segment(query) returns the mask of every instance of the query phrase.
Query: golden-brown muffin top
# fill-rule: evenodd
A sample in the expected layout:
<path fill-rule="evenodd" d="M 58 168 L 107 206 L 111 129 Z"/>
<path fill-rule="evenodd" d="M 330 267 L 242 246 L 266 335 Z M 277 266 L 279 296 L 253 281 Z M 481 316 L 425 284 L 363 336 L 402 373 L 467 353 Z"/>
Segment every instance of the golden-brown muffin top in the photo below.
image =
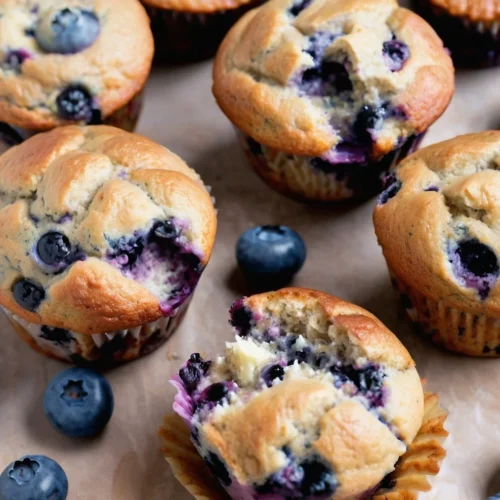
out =
<path fill-rule="evenodd" d="M 500 0 L 429 0 L 431 4 L 444 10 L 453 16 L 464 17 L 476 22 L 490 22 L 500 20 Z"/>
<path fill-rule="evenodd" d="M 0 95 L 0 120 L 16 126 L 32 130 L 46 130 L 65 123 L 97 123 L 127 103 L 142 89 L 150 70 L 154 47 L 148 17 L 139 0 L 0 0 Z"/>
<path fill-rule="evenodd" d="M 231 320 L 237 334 L 236 342 L 227 344 L 225 354 L 210 364 L 193 354 L 174 383 L 181 390 L 174 407 L 188 422 L 195 437 L 194 442 L 202 456 L 219 471 L 218 476 L 234 498 L 240 488 L 249 488 L 248 497 L 253 492 L 285 495 L 282 489 L 290 489 L 289 497 L 315 497 L 308 490 L 323 470 L 323 480 L 315 492 L 322 498 L 343 499 L 358 498 L 375 486 L 391 471 L 408 444 L 412 442 L 422 422 L 423 408 L 422 385 L 410 355 L 394 335 L 378 320 L 366 310 L 321 292 L 299 288 L 290 288 L 242 299 L 233 306 Z M 199 370 L 201 377 L 193 379 L 192 374 Z"/>
<path fill-rule="evenodd" d="M 251 2 L 254 0 L 142 0 L 144 4 L 154 8 L 178 11 L 180 12 L 197 13 L 212 13 L 218 11 L 232 10 Z"/>
<path fill-rule="evenodd" d="M 173 314 L 192 292 L 210 256 L 215 237 L 216 219 L 213 204 L 198 175 L 177 156 L 165 148 L 141 136 L 106 126 L 66 126 L 38 135 L 0 155 L 0 305 L 26 321 L 90 334 L 112 332 L 137 326 Z"/>
<path fill-rule="evenodd" d="M 398 279 L 409 284 L 421 293 L 436 300 L 445 298 L 450 306 L 476 314 L 500 315 L 500 284 L 498 280 L 500 247 L 500 131 L 491 131 L 461 136 L 426 148 L 406 159 L 391 177 L 386 190 L 381 195 L 374 214 L 375 230 L 389 267 Z"/>
<path fill-rule="evenodd" d="M 399 7 L 395 0 L 271 0 L 261 7 L 248 13 L 232 28 L 219 50 L 215 63 L 213 91 L 219 105 L 236 127 L 262 144 L 292 154 L 314 156 L 324 155 L 334 163 L 356 153 L 378 157 L 401 145 L 410 136 L 422 133 L 444 112 L 454 92 L 454 69 L 441 41 L 430 26 L 413 12 Z"/>

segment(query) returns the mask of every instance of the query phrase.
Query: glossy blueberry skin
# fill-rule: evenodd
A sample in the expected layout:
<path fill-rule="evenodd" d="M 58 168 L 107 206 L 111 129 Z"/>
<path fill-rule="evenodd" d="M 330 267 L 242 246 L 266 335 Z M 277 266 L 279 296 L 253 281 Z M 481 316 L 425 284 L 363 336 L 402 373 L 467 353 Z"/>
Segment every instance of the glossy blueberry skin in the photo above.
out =
<path fill-rule="evenodd" d="M 22 279 L 14 283 L 12 290 L 15 300 L 20 306 L 29 311 L 34 312 L 45 298 L 45 291 L 41 286 L 30 280 L 26 279 Z"/>
<path fill-rule="evenodd" d="M 44 396 L 44 410 L 47 417 L 52 426 L 63 434 L 72 437 L 93 437 L 102 431 L 109 421 L 112 415 L 114 407 L 114 399 L 111 387 L 107 380 L 101 375 L 93 370 L 82 368 L 70 368 L 60 373 L 49 383 Z"/>
<path fill-rule="evenodd" d="M 487 276 L 489 274 L 498 274 L 499 270 L 499 265 L 498 260 L 494 252 L 488 246 L 483 244 L 476 239 L 471 239 L 458 243 L 457 253 L 465 269 L 475 275 L 481 277 Z"/>
<path fill-rule="evenodd" d="M 51 459 L 42 455 L 27 455 L 8 465 L 0 477 L 0 500 L 66 500 L 68 492 L 68 482 L 67 477 L 61 466 Z"/>
<path fill-rule="evenodd" d="M 45 234 L 40 238 L 37 244 L 37 252 L 43 262 L 49 265 L 57 265 L 63 263 L 66 258 L 71 254 L 71 245 L 67 237 L 61 233 L 53 231 Z"/>
<path fill-rule="evenodd" d="M 298 233 L 285 226 L 260 226 L 249 230 L 242 234 L 237 243 L 236 256 L 238 263 L 243 272 L 251 284 L 265 287 L 278 287 L 286 285 L 304 264 L 306 257 L 306 248 L 304 242 Z"/>
<path fill-rule="evenodd" d="M 51 53 L 66 54 L 74 54 L 82 51 L 92 45 L 100 34 L 100 25 L 98 17 L 91 11 L 74 8 L 63 8 L 47 19 L 43 19 L 38 24 L 35 31 L 35 38 L 44 51 Z"/>
<path fill-rule="evenodd" d="M 82 121 L 88 124 L 101 124 L 101 112 L 95 106 L 94 99 L 89 90 L 84 85 L 78 84 L 73 84 L 65 88 L 59 95 L 56 100 L 57 110 L 59 116 L 63 119 L 73 121 Z"/>

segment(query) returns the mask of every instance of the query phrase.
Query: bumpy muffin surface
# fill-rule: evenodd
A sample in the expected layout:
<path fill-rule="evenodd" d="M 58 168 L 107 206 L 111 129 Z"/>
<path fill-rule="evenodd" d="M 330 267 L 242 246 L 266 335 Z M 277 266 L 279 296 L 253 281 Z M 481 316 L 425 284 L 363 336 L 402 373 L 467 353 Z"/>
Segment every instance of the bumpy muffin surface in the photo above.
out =
<path fill-rule="evenodd" d="M 27 321 L 84 333 L 104 333 L 134 327 L 172 314 L 190 296 L 210 256 L 215 236 L 216 221 L 213 203 L 198 175 L 178 157 L 163 147 L 141 136 L 104 126 L 79 127 L 69 126 L 34 136 L 0 156 L 0 304 L 14 314 Z"/>
<path fill-rule="evenodd" d="M 206 13 L 204 14 L 216 13 L 219 11 L 231 10 L 250 3 L 254 0 L 142 0 L 145 5 L 159 9 L 172 10 L 187 13 Z"/>
<path fill-rule="evenodd" d="M 359 161 L 364 155 L 379 157 L 401 145 L 410 136 L 424 132 L 446 109 L 454 91 L 454 69 L 441 41 L 429 25 L 414 13 L 402 8 L 393 0 L 271 0 L 262 7 L 247 14 L 234 26 L 219 49 L 214 70 L 214 94 L 223 111 L 236 126 L 255 140 L 274 149 L 297 155 L 314 156 L 326 155 L 332 163 Z"/>
<path fill-rule="evenodd" d="M 149 73 L 153 52 L 153 41 L 146 12 L 138 0 L 0 0 L 0 120 L 19 127 L 36 130 L 48 129 L 68 122 L 97 123 L 130 101 L 142 88 Z"/>
<path fill-rule="evenodd" d="M 374 214 L 375 230 L 390 269 L 397 279 L 410 285 L 425 296 L 437 300 L 445 299 L 447 305 L 463 311 L 480 314 L 486 312 L 498 316 L 500 312 L 500 287 L 498 282 L 500 245 L 500 132 L 493 131 L 461 136 L 423 149 L 405 160 L 390 178 L 386 189 L 381 195 Z"/>
<path fill-rule="evenodd" d="M 422 422 L 423 406 L 422 386 L 412 359 L 393 334 L 371 314 L 358 307 L 318 291 L 294 288 L 250 297 L 233 305 L 231 321 L 237 335 L 234 343 L 227 344 L 225 355 L 211 363 L 194 353 L 173 382 L 179 391 L 173 408 L 190 424 L 194 444 L 209 466 L 233 498 L 315 498 L 351 499 L 365 496 L 393 469 L 396 462 L 414 438 Z"/>
<path fill-rule="evenodd" d="M 500 0 L 427 0 L 430 4 L 447 12 L 454 16 L 461 17 L 477 22 L 485 22 L 500 21 Z"/>

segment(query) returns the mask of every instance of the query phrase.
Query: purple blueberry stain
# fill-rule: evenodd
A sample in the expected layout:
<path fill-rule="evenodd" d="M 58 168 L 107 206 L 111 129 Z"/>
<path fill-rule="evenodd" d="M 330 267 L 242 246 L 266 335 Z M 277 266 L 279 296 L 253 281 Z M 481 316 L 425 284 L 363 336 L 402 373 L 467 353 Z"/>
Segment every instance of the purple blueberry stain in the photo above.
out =
<path fill-rule="evenodd" d="M 404 66 L 410 56 L 410 51 L 408 45 L 403 42 L 398 40 L 394 36 L 393 39 L 389 41 L 384 42 L 383 47 L 383 54 L 385 62 L 387 66 L 391 72 L 396 72 L 401 70 Z"/>
<path fill-rule="evenodd" d="M 235 328 L 240 336 L 245 337 L 250 333 L 251 329 L 255 326 L 255 322 L 252 311 L 245 306 L 242 299 L 233 303 L 230 313 L 230 323 L 233 328 Z"/>
<path fill-rule="evenodd" d="M 476 289 L 480 298 L 485 301 L 498 278 L 500 268 L 497 257 L 492 249 L 475 238 L 471 238 L 457 242 L 459 243 L 452 242 L 448 244 L 448 259 L 452 267 L 453 271 L 459 282 L 464 287 Z"/>
<path fill-rule="evenodd" d="M 24 49 L 14 49 L 8 51 L 5 60 L 5 65 L 7 68 L 19 71 L 25 61 L 32 58 L 33 56 L 31 53 Z"/>
<path fill-rule="evenodd" d="M 383 126 L 387 114 L 387 110 L 385 106 L 375 106 L 363 105 L 357 115 L 353 127 L 353 132 L 359 143 L 370 145 L 374 140 L 375 135 Z"/>
<path fill-rule="evenodd" d="M 204 458 L 205 462 L 214 476 L 226 487 L 230 485 L 232 481 L 229 473 L 227 468 L 218 455 L 210 451 Z"/>

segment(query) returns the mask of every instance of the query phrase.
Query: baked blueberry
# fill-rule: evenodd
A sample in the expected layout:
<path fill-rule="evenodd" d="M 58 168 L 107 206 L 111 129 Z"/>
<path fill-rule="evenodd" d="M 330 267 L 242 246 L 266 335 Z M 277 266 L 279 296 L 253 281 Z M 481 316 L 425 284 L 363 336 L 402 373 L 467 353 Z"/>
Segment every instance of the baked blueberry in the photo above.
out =
<path fill-rule="evenodd" d="M 274 380 L 278 379 L 282 380 L 285 374 L 284 368 L 280 364 L 276 364 L 268 367 L 263 370 L 261 376 L 265 383 L 269 386 L 273 385 Z"/>
<path fill-rule="evenodd" d="M 211 365 L 211 361 L 204 361 L 198 353 L 194 353 L 196 354 L 192 354 L 190 358 L 184 367 L 179 371 L 179 375 L 189 393 L 190 392 L 193 392 L 197 387 L 202 377 L 206 375 Z"/>
<path fill-rule="evenodd" d="M 42 455 L 27 455 L 10 464 L 3 472 L 0 477 L 0 498 L 3 500 L 66 500 L 68 492 L 68 481 L 65 473 L 58 463 L 47 457 Z"/>
<path fill-rule="evenodd" d="M 218 382 L 206 388 L 203 394 L 205 399 L 210 402 L 219 403 L 222 399 L 226 397 L 229 391 L 226 384 Z"/>
<path fill-rule="evenodd" d="M 57 110 L 59 115 L 62 119 L 74 121 L 81 121 L 90 124 L 97 124 L 101 123 L 101 113 L 95 106 L 94 99 L 89 90 L 84 85 L 78 84 L 72 84 L 65 88 L 59 95 L 56 100 Z"/>
<path fill-rule="evenodd" d="M 228 486 L 232 483 L 231 478 L 228 471 L 226 467 L 220 458 L 216 454 L 209 452 L 207 456 L 204 457 L 204 460 L 216 478 L 218 478 L 223 485 Z"/>
<path fill-rule="evenodd" d="M 306 248 L 304 242 L 298 233 L 285 226 L 259 226 L 245 232 L 238 240 L 236 250 L 236 257 L 240 267 L 250 283 L 255 286 L 271 289 L 280 287 L 288 283 L 304 264 L 306 256 Z"/>
<path fill-rule="evenodd" d="M 233 305 L 231 309 L 230 318 L 230 324 L 238 330 L 238 335 L 245 337 L 250 331 L 254 322 L 253 319 L 253 315 L 250 310 L 243 306 L 242 301 L 236 301 Z"/>
<path fill-rule="evenodd" d="M 403 184 L 398 179 L 395 174 L 391 173 L 384 178 L 383 185 L 383 190 L 379 197 L 378 202 L 382 205 L 388 202 L 392 198 L 397 195 L 401 188 Z"/>
<path fill-rule="evenodd" d="M 100 374 L 90 369 L 78 368 L 71 368 L 59 373 L 49 384 L 44 394 L 44 410 L 47 417 L 52 426 L 61 433 L 71 437 L 93 437 L 102 431 L 109 421 L 112 415 L 114 406 L 113 392 L 107 380 Z"/>
<path fill-rule="evenodd" d="M 27 279 L 21 279 L 14 284 L 12 289 L 15 301 L 22 307 L 27 310 L 32 312 L 36 310 L 45 297 L 45 291 L 39 284 Z"/>
<path fill-rule="evenodd" d="M 400 71 L 410 56 L 410 52 L 409 48 L 405 43 L 395 39 L 384 42 L 383 47 L 383 53 L 385 61 L 389 69 L 393 72 Z"/>
<path fill-rule="evenodd" d="M 470 239 L 459 243 L 457 249 L 457 254 L 465 270 L 479 277 L 484 277 L 490 274 L 499 274 L 499 267 L 498 260 L 494 252 L 487 246 L 475 239 Z"/>
<path fill-rule="evenodd" d="M 71 253 L 71 245 L 67 236 L 61 233 L 53 231 L 45 234 L 39 239 L 37 246 L 37 252 L 41 260 L 47 265 L 56 266 L 61 264 L 68 258 Z"/>
<path fill-rule="evenodd" d="M 50 11 L 50 15 L 40 20 L 35 29 L 35 36 L 38 43 L 44 51 L 52 53 L 67 54 L 72 54 L 80 52 L 92 45 L 100 34 L 100 25 L 99 20 L 94 12 L 73 7 L 68 7 L 57 11 Z"/>
<path fill-rule="evenodd" d="M 356 118 L 353 128 L 355 136 L 363 143 L 372 143 L 372 134 L 376 131 L 382 128 L 386 114 L 386 110 L 383 106 L 375 107 L 363 105 Z"/>
<path fill-rule="evenodd" d="M 337 480 L 332 470 L 324 464 L 316 460 L 311 460 L 301 464 L 304 474 L 300 489 L 301 492 L 304 497 L 320 498 L 327 497 L 334 494 L 338 484 Z"/>
<path fill-rule="evenodd" d="M 174 224 L 173 220 L 169 220 L 159 223 L 154 226 L 154 234 L 159 238 L 174 239 L 180 235 L 180 231 Z"/>
<path fill-rule="evenodd" d="M 32 57 L 31 53 L 24 49 L 19 49 L 13 50 L 8 51 L 6 56 L 5 63 L 8 68 L 18 70 L 20 69 L 25 60 L 33 58 Z"/>

